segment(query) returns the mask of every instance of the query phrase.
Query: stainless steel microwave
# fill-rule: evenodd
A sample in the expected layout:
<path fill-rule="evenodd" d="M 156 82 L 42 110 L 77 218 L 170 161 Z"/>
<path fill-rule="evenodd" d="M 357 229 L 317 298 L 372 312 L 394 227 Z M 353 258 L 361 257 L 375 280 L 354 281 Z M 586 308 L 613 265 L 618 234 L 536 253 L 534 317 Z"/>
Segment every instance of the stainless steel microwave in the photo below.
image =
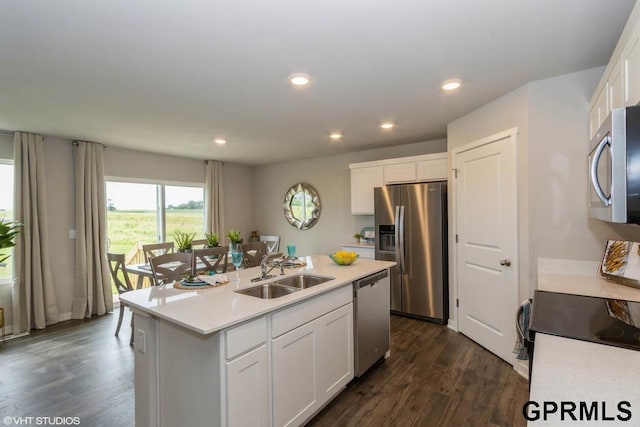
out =
<path fill-rule="evenodd" d="M 640 105 L 629 107 L 613 109 L 594 136 L 589 145 L 589 213 L 590 217 L 617 223 L 629 223 L 640 224 Z"/>

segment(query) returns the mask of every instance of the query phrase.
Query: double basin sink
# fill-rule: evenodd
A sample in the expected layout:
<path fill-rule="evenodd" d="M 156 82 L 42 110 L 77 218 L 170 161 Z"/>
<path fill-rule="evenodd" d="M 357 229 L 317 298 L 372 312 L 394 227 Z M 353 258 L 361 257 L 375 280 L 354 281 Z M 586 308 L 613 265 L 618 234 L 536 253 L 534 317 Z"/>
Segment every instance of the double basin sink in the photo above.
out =
<path fill-rule="evenodd" d="M 263 299 L 271 299 L 285 296 L 298 291 L 315 286 L 334 279 L 326 277 L 307 274 L 296 274 L 296 275 L 285 277 L 276 281 L 255 286 L 246 289 L 235 291 L 235 292 Z"/>

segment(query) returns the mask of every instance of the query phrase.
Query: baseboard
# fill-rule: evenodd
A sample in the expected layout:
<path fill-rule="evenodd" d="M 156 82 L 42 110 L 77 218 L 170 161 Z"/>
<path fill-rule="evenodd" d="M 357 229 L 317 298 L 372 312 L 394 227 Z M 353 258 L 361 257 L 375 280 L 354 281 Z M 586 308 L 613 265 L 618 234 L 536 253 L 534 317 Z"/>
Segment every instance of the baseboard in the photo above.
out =
<path fill-rule="evenodd" d="M 447 327 L 457 332 L 458 332 L 457 324 L 455 320 L 449 319 L 448 320 Z"/>
<path fill-rule="evenodd" d="M 513 368 L 519 375 L 528 380 L 529 380 L 529 365 L 528 360 L 517 360 L 516 364 L 514 364 Z"/>

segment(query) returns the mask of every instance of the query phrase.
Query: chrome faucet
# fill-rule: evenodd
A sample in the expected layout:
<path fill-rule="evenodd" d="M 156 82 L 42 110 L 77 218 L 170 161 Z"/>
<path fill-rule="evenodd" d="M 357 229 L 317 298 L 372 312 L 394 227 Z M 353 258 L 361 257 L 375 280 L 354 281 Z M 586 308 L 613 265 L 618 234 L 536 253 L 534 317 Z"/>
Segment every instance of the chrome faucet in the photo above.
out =
<path fill-rule="evenodd" d="M 282 258 L 282 253 L 278 253 L 274 254 L 268 254 L 263 257 L 260 264 L 261 276 L 257 278 L 252 279 L 252 281 L 259 281 L 274 277 L 275 276 L 269 274 L 272 270 L 278 266 L 280 266 L 280 275 L 284 275 L 284 264 L 285 263 L 281 262 L 272 266 L 268 270 L 268 263 L 271 259 L 278 258 Z"/>

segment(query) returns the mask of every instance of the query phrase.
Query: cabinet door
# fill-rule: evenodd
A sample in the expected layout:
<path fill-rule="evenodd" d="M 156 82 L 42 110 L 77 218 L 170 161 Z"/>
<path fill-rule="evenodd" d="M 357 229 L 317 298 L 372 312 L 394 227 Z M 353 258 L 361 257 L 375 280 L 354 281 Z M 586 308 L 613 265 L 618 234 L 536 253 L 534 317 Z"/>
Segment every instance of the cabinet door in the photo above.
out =
<path fill-rule="evenodd" d="M 360 258 L 369 259 L 375 259 L 375 247 L 349 246 L 341 246 L 341 250 L 349 252 L 356 252 Z"/>
<path fill-rule="evenodd" d="M 448 159 L 438 159 L 421 161 L 417 163 L 417 181 L 423 181 L 448 180 Z"/>
<path fill-rule="evenodd" d="M 354 355 L 353 350 L 354 346 L 353 327 L 353 303 L 348 304 L 320 318 L 318 323 L 320 342 L 318 349 L 318 355 L 319 367 L 318 372 L 319 398 L 321 402 L 326 402 L 346 386 L 354 378 Z"/>
<path fill-rule="evenodd" d="M 374 215 L 374 193 L 373 188 L 384 186 L 383 177 L 383 166 L 374 166 L 372 167 L 367 167 L 351 169 L 351 213 L 355 215 Z"/>
<path fill-rule="evenodd" d="M 226 364 L 227 402 L 227 426 L 269 426 L 269 413 L 268 354 L 266 344 Z"/>
<path fill-rule="evenodd" d="M 276 427 L 290 425 L 300 425 L 319 408 L 317 389 L 318 364 L 317 357 L 317 350 L 319 346 L 316 320 L 303 325 L 273 340 L 272 349 L 273 424 Z"/>
<path fill-rule="evenodd" d="M 625 100 L 625 91 L 623 75 L 623 64 L 622 57 L 620 57 L 613 68 L 611 73 L 609 77 L 609 82 L 610 104 L 611 109 L 623 107 Z"/>
<path fill-rule="evenodd" d="M 640 34 L 637 32 L 628 43 L 629 48 L 625 50 L 624 56 L 625 60 L 625 81 L 626 85 L 624 106 L 632 106 L 638 104 L 640 101 Z"/>
<path fill-rule="evenodd" d="M 598 119 L 596 130 L 598 129 L 608 115 L 610 110 L 609 105 L 608 97 L 609 89 L 609 85 L 608 81 L 607 81 L 601 91 L 595 103 L 597 109 Z"/>
<path fill-rule="evenodd" d="M 416 181 L 416 162 L 410 162 L 408 163 L 402 163 L 387 165 L 384 166 L 384 178 L 385 184 L 397 183 L 412 182 Z"/>

